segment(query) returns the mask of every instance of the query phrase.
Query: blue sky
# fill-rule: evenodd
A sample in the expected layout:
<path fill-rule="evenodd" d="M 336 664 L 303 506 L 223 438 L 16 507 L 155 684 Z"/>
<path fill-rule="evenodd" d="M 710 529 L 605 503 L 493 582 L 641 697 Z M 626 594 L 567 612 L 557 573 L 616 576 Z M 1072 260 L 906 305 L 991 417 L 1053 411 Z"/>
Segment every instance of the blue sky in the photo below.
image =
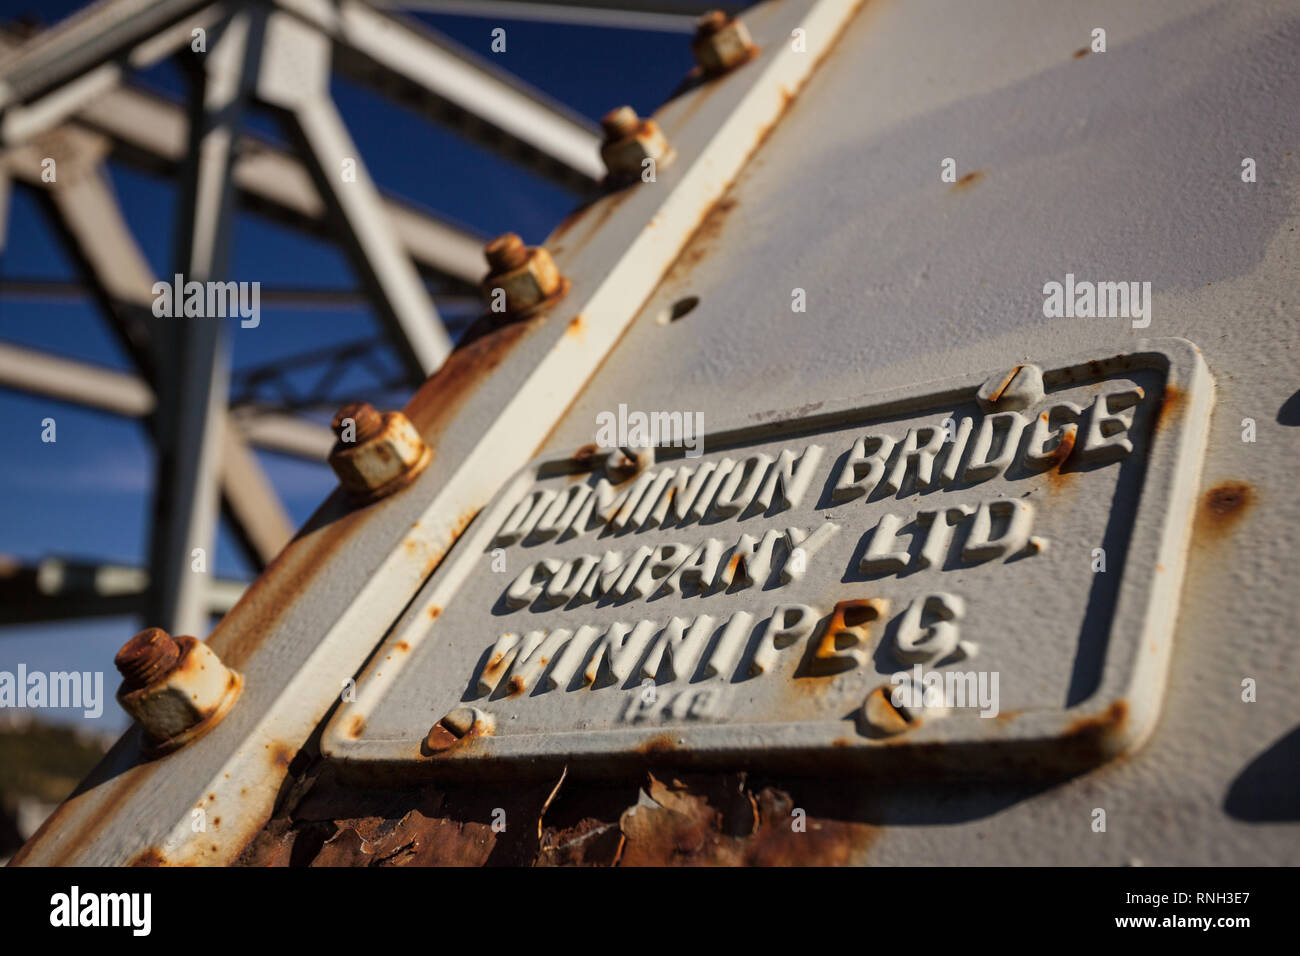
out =
<path fill-rule="evenodd" d="M 154 455 L 144 429 L 134 421 L 0 388 L 0 553 L 32 561 L 49 555 L 142 565 L 147 555 Z M 574 195 L 368 92 L 336 80 L 333 94 L 367 167 L 380 186 L 488 237 L 511 229 L 530 242 L 540 241 L 575 204 Z M 661 104 L 692 64 L 687 35 L 417 13 L 416 18 L 593 120 L 624 102 L 647 114 Z M 330 246 L 241 213 L 235 234 L 235 279 L 261 281 L 266 288 L 355 286 L 345 258 Z M 105 670 L 106 695 L 117 687 L 111 655 L 143 622 L 127 618 L 0 628 L 0 670 L 14 671 L 20 661 L 30 670 Z M 0 340 L 126 371 L 129 363 L 91 302 L 0 299 Z M 378 335 L 378 326 L 366 310 L 353 308 L 289 309 L 263 305 L 261 326 L 247 330 L 231 327 L 234 371 L 295 354 Z M 112 162 L 109 173 L 132 230 L 157 275 L 171 275 L 172 226 L 176 201 L 174 184 Z M 0 278 L 74 280 L 76 276 L 30 193 L 14 190 Z M 336 483 L 328 467 L 265 452 L 258 454 L 296 524 L 303 521 Z M 0 0 L 0 22 L 34 11 L 48 25 L 85 4 L 65 0 Z M 223 529 L 215 562 L 217 575 L 248 578 L 252 572 Z M 177 68 L 169 62 L 136 77 L 142 84 L 176 97 L 181 89 Z M 117 731 L 127 724 L 117 704 L 109 702 L 98 726 Z M 40 421 L 49 416 L 57 421 L 57 443 L 42 443 Z M 491 30 L 507 29 L 507 52 L 491 53 Z M 340 381 L 340 388 L 365 392 L 374 381 L 363 376 Z M 73 719 L 81 712 L 44 711 L 42 718 Z M 260 132 L 274 131 L 272 124 L 258 115 L 251 123 Z"/>

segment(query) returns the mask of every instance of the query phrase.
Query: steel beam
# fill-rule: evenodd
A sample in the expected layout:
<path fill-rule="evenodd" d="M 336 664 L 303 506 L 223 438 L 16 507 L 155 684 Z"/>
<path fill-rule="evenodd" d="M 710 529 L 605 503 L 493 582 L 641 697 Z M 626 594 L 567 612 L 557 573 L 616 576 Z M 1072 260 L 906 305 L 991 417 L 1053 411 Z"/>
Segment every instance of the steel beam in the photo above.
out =
<path fill-rule="evenodd" d="M 60 236 L 133 360 L 147 378 L 156 378 L 159 366 L 165 366 L 165 347 L 161 344 L 167 328 L 151 314 L 153 275 L 122 216 L 110 185 L 100 168 L 72 181 L 62 180 L 54 188 L 40 191 Z M 274 503 L 237 506 L 235 499 L 253 492 L 257 485 L 227 479 L 223 466 L 221 483 L 229 514 L 256 508 L 266 514 L 278 509 L 280 516 L 272 525 L 281 541 L 287 541 L 293 532 L 288 516 Z M 259 567 L 267 564 L 279 549 L 268 552 L 250 552 L 250 557 Z M 76 378 L 85 368 L 69 369 L 69 378 Z M 88 380 L 102 380 L 107 373 L 102 371 Z M 295 439 L 293 446 L 300 449 L 304 442 Z"/>
<path fill-rule="evenodd" d="M 155 395 L 145 382 L 135 376 L 17 346 L 0 343 L 0 386 L 57 399 L 129 417 L 145 418 L 155 409 Z"/>
<path fill-rule="evenodd" d="M 178 104 L 125 82 L 96 96 L 72 118 L 79 125 L 106 136 L 112 144 L 114 156 L 161 175 L 174 175 L 186 159 L 188 119 Z M 326 208 L 305 167 L 296 157 L 255 134 L 245 133 L 240 139 L 234 174 L 241 205 L 293 227 L 321 234 L 327 233 Z M 422 271 L 449 282 L 457 292 L 475 292 L 485 270 L 482 250 L 483 238 L 402 200 L 385 196 L 382 203 L 399 240 Z M 0 51 L 15 49 L 18 40 L 0 34 Z M 273 290 L 262 289 L 262 300 L 267 301 Z"/>
<path fill-rule="evenodd" d="M 229 360 L 223 318 L 172 316 L 177 362 L 158 368 L 159 412 L 159 463 L 150 565 L 157 578 L 152 619 L 173 634 L 206 635 L 208 622 L 204 594 L 208 574 L 194 573 L 192 556 L 199 550 L 214 563 L 219 496 L 217 483 L 223 447 L 229 432 L 224 422 Z M 243 114 L 256 79 L 265 30 L 265 14 L 252 6 L 234 12 L 208 50 L 192 96 L 190 163 L 184 182 L 178 228 L 178 271 L 189 281 L 204 282 L 227 279 L 234 219 L 231 174 Z M 246 484 L 247 461 L 237 467 L 236 485 Z"/>
<path fill-rule="evenodd" d="M 152 389 L 137 376 L 0 342 L 0 386 L 133 418 L 146 418 L 153 414 L 157 403 Z M 297 417 L 258 410 L 241 410 L 228 413 L 227 420 L 250 445 L 323 463 L 335 439 L 329 429 Z M 274 498 L 265 490 L 260 501 L 251 497 L 250 487 L 267 487 L 265 476 L 246 481 L 242 488 L 227 475 L 229 465 L 223 457 L 222 485 L 232 513 L 257 512 L 266 526 L 275 530 L 281 548 L 290 531 L 285 518 L 269 519 Z M 267 560 L 279 551 L 279 547 L 269 551 L 258 551 Z M 231 449 L 231 453 L 247 461 L 247 452 Z M 222 448 L 230 448 L 229 437 Z"/>
<path fill-rule="evenodd" d="M 339 703 L 339 687 L 360 668 L 474 515 L 529 459 L 624 333 L 633 318 L 824 56 L 857 7 L 855 0 L 787 0 L 758 8 L 746 17 L 761 54 L 749 65 L 717 83 L 686 92 L 655 116 L 679 154 L 657 181 L 602 200 L 566 224 L 556 265 L 574 281 L 568 295 L 549 314 L 498 330 L 452 355 L 447 367 L 428 381 L 405 411 L 434 449 L 433 461 L 407 489 L 372 508 L 355 509 L 336 493 L 216 628 L 208 642 L 229 666 L 261 678 L 247 683 L 242 698 L 211 735 L 169 756 L 165 773 L 142 761 L 135 734 L 125 738 L 15 858 L 17 864 L 114 865 L 146 858 L 174 863 L 220 864 L 234 860 L 269 816 L 284 779 L 284 765 Z M 220 834 L 192 841 L 188 813 L 198 801 L 224 818 Z M 795 53 L 785 41 L 796 26 L 807 28 L 808 51 Z"/>
<path fill-rule="evenodd" d="M 527 165 L 579 191 L 589 191 L 605 174 L 599 154 L 600 140 L 594 125 L 503 71 L 497 69 L 413 21 L 391 15 L 357 0 L 277 0 L 277 5 L 312 23 L 335 41 L 335 65 L 344 75 L 415 105 L 438 122 L 446 123 L 493 149 L 523 160 Z"/>
<path fill-rule="evenodd" d="M 146 570 L 129 566 L 72 561 L 56 558 L 46 558 L 28 566 L 10 559 L 0 558 L 0 626 L 121 615 L 139 615 L 145 612 L 149 587 L 149 574 Z M 236 580 L 218 579 L 211 582 L 205 593 L 208 614 L 223 614 L 235 604 L 248 585 Z"/>
<path fill-rule="evenodd" d="M 604 174 L 595 126 L 506 73 L 478 60 L 416 23 L 385 13 L 357 0 L 276 0 L 275 4 L 326 32 L 335 44 L 339 68 L 360 81 L 386 89 L 398 89 L 436 119 L 578 191 L 589 191 Z M 35 38 L 0 65 L 0 145 L 15 145 L 55 125 L 121 83 L 124 63 L 135 68 L 147 66 L 188 43 L 191 27 L 213 23 L 222 6 L 189 0 L 112 0 L 92 18 L 76 18 Z"/>
<path fill-rule="evenodd" d="M 708 9 L 725 8 L 729 5 L 715 2 L 704 4 L 686 5 L 660 2 L 590 3 L 578 0 L 559 3 L 534 0 L 377 0 L 376 6 L 425 13 L 534 21 L 579 26 L 681 33 L 694 33 L 697 17 Z M 732 4 L 735 9 L 744 5 Z"/>
<path fill-rule="evenodd" d="M 251 409 L 231 410 L 229 417 L 247 442 L 262 448 L 317 462 L 325 462 L 329 451 L 335 442 L 334 434 L 328 428 L 294 416 Z"/>
<path fill-rule="evenodd" d="M 0 146 L 17 145 L 52 128 L 119 83 L 127 69 L 146 69 L 190 42 L 193 28 L 208 28 L 218 21 L 223 4 L 214 4 L 207 0 L 112 0 L 80 12 L 32 38 L 0 60 Z"/>
<path fill-rule="evenodd" d="M 376 307 L 394 345 L 414 376 L 423 378 L 435 371 L 450 350 L 451 342 L 424 287 L 410 261 L 392 233 L 377 190 L 329 95 L 330 43 L 324 35 L 307 24 L 281 13 L 272 13 L 268 20 L 267 42 L 257 89 L 258 98 L 279 110 L 288 133 L 298 139 L 317 188 L 338 225 L 338 236 Z"/>

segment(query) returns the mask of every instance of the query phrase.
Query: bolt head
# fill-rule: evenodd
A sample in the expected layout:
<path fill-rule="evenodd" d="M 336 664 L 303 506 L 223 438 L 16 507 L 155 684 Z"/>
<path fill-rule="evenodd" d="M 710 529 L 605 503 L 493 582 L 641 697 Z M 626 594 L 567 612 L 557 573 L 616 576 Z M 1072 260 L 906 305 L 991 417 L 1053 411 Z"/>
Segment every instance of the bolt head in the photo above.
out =
<path fill-rule="evenodd" d="M 531 247 L 526 250 L 526 259 L 520 266 L 491 273 L 483 281 L 482 286 L 485 296 L 492 302 L 496 288 L 502 289 L 505 297 L 506 313 L 516 315 L 537 308 L 562 292 L 563 281 L 549 252 L 543 247 Z"/>
<path fill-rule="evenodd" d="M 353 444 L 367 440 L 377 434 L 382 428 L 382 416 L 369 402 L 352 402 L 342 407 L 333 418 L 331 426 L 338 439 L 343 442 L 350 422 L 352 426 L 350 439 L 344 443 Z"/>
<path fill-rule="evenodd" d="M 115 665 L 123 677 L 126 685 L 132 688 L 143 687 L 163 677 L 176 667 L 180 656 L 180 645 L 162 628 L 148 628 L 138 633 L 120 649 L 115 658 Z"/>
<path fill-rule="evenodd" d="M 242 688 L 242 679 L 239 674 L 225 666 L 210 648 L 189 635 L 174 638 L 180 652 L 174 669 L 143 686 L 134 686 L 126 680 L 116 693 L 119 703 L 144 731 L 147 755 L 156 755 L 169 752 L 207 731 L 221 719 L 233 704 Z"/>
<path fill-rule="evenodd" d="M 366 500 L 380 497 L 405 485 L 423 470 L 431 458 L 430 450 L 409 420 L 400 412 L 382 413 L 378 432 L 364 440 L 360 439 L 354 443 L 336 442 L 328 461 L 346 490 L 355 498 Z"/>
<path fill-rule="evenodd" d="M 609 111 L 601 120 L 601 125 L 607 142 L 619 139 L 632 133 L 636 130 L 641 121 L 632 107 L 625 105 Z"/>
<path fill-rule="evenodd" d="M 601 155 L 611 178 L 617 181 L 633 180 L 641 177 L 644 168 L 643 163 L 648 158 L 653 160 L 658 167 L 666 166 L 672 158 L 672 151 L 666 138 L 655 121 L 647 119 L 638 122 L 632 131 L 622 137 L 606 141 L 601 147 Z"/>
<path fill-rule="evenodd" d="M 727 72 L 752 58 L 756 50 L 749 32 L 741 20 L 735 17 L 728 20 L 716 10 L 700 20 L 699 28 L 692 42 L 692 52 L 697 62 L 706 75 L 715 75 Z"/>
<path fill-rule="evenodd" d="M 505 233 L 490 241 L 484 248 L 485 256 L 492 273 L 502 272 L 518 268 L 527 262 L 528 251 L 520 236 L 514 233 Z"/>

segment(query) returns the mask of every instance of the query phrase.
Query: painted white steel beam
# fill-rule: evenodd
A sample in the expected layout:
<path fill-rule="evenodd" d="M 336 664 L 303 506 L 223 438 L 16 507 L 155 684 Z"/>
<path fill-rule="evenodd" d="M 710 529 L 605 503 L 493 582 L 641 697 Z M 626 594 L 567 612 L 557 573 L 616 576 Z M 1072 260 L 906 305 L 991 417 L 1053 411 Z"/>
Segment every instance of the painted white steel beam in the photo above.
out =
<path fill-rule="evenodd" d="M 567 223 L 550 241 L 559 268 L 573 282 L 566 297 L 547 313 L 484 337 L 454 353 L 405 409 L 434 452 L 432 463 L 405 490 L 363 509 L 352 508 L 341 493 L 334 493 L 209 637 L 208 645 L 229 665 L 247 676 L 241 700 L 209 735 L 155 764 L 142 761 L 137 734 L 129 733 L 16 857 L 14 863 L 108 865 L 144 860 L 218 865 L 235 859 L 271 813 L 289 761 L 339 701 L 339 690 L 359 669 L 479 509 L 526 463 L 624 333 L 628 325 L 813 71 L 858 6 L 853 0 L 787 0 L 753 9 L 745 17 L 761 53 L 742 69 L 678 97 L 656 116 L 678 156 L 653 182 L 601 200 Z M 200 802 L 224 821 L 220 831 L 191 841 L 190 810 Z M 794 52 L 785 41 L 796 26 L 807 29 L 807 52 Z"/>

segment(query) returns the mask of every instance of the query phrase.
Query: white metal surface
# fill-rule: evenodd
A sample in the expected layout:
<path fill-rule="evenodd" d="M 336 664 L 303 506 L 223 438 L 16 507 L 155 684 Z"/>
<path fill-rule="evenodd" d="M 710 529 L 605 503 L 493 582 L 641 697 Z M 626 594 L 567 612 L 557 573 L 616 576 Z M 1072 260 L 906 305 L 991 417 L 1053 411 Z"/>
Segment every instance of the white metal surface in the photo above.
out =
<path fill-rule="evenodd" d="M 1155 733 L 1137 755 L 1050 788 L 1030 781 L 945 789 L 920 783 L 863 787 L 862 818 L 880 829 L 863 861 L 875 863 L 1300 864 L 1293 686 L 1300 682 L 1299 607 L 1291 577 L 1300 557 L 1299 439 L 1300 163 L 1300 11 L 1287 2 L 897 3 L 870 0 L 729 194 L 727 217 L 689 248 L 542 451 L 560 456 L 592 439 L 595 416 L 624 402 L 645 410 L 702 409 L 707 423 L 758 407 L 787 408 L 1070 352 L 1135 348 L 1143 337 L 1178 336 L 1197 344 L 1215 382 L 1213 411 L 1181 597 L 1168 608 L 1177 618 L 1167 696 Z M 1152 282 L 1150 326 L 1136 330 L 1128 318 L 1045 318 L 1043 286 L 1070 273 L 1089 280 Z M 655 320 L 686 295 L 700 297 L 695 309 L 674 323 Z M 1083 54 L 1098 27 L 1106 29 L 1108 51 Z M 957 161 L 957 184 L 939 178 L 949 156 Z M 790 310 L 795 288 L 807 292 L 807 312 Z M 1257 182 L 1242 181 L 1245 158 L 1257 162 Z M 1107 833 L 1092 830 L 1097 808 L 1107 812 Z M 1256 702 L 1242 700 L 1248 679 L 1258 688 Z"/>

